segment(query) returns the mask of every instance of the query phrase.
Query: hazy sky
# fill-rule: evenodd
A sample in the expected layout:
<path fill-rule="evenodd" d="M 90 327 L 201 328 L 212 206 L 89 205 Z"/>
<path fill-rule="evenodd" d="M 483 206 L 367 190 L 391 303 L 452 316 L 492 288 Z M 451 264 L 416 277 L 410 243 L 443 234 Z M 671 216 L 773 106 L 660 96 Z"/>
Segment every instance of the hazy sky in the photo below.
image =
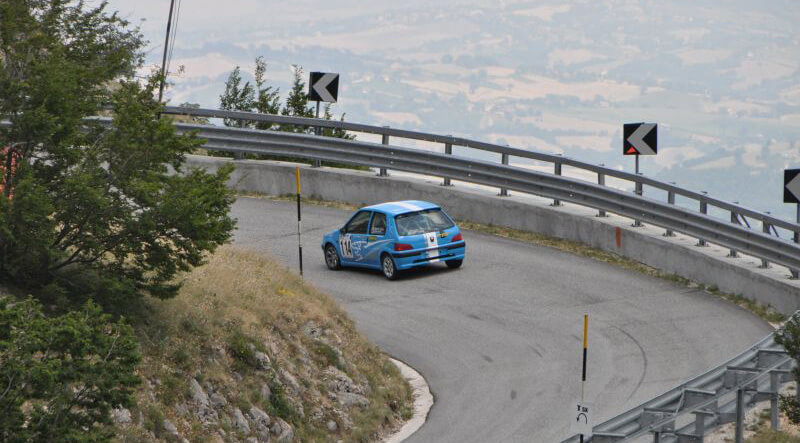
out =
<path fill-rule="evenodd" d="M 268 81 L 287 92 L 293 63 L 310 70 L 341 73 L 339 100 L 333 111 L 352 121 L 457 135 L 534 150 L 559 153 L 628 170 L 631 162 L 621 156 L 621 123 L 635 121 L 659 122 L 659 155 L 643 162 L 645 173 L 762 209 L 784 211 L 780 198 L 782 168 L 800 166 L 800 24 L 800 3 L 796 0 L 554 0 L 324 1 L 186 0 L 181 5 L 166 97 L 173 103 L 192 102 L 215 108 L 227 74 L 238 64 L 248 79 L 256 56 L 266 57 Z M 160 65 L 169 0 L 112 0 L 109 5 L 142 29 L 149 43 L 147 60 L 150 67 Z"/>

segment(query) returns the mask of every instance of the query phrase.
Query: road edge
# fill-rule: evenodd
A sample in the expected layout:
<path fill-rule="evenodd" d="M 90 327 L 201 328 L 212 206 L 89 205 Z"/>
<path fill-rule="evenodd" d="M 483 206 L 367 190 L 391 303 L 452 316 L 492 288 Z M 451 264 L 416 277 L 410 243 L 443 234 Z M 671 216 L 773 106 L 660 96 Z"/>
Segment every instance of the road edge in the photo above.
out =
<path fill-rule="evenodd" d="M 412 395 L 414 399 L 413 405 L 414 413 L 412 417 L 397 431 L 382 441 L 385 443 L 399 443 L 407 439 L 423 426 L 427 420 L 427 416 L 434 403 L 434 398 L 424 377 L 420 373 L 410 366 L 400 360 L 390 357 L 391 362 L 400 370 L 401 374 L 409 383 L 413 391 Z"/>

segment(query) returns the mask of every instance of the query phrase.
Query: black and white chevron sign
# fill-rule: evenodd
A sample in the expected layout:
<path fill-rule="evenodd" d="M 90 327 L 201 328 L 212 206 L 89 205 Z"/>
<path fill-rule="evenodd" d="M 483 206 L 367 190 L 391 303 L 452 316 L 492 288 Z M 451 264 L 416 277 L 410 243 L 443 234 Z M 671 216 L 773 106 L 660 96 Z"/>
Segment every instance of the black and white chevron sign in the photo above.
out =
<path fill-rule="evenodd" d="M 623 155 L 657 155 L 657 124 L 653 123 L 632 123 L 623 125 Z"/>
<path fill-rule="evenodd" d="M 800 169 L 788 169 L 784 171 L 784 196 L 783 203 L 800 203 Z"/>
<path fill-rule="evenodd" d="M 308 99 L 312 101 L 330 102 L 333 103 L 337 102 L 339 79 L 339 73 L 310 72 Z"/>

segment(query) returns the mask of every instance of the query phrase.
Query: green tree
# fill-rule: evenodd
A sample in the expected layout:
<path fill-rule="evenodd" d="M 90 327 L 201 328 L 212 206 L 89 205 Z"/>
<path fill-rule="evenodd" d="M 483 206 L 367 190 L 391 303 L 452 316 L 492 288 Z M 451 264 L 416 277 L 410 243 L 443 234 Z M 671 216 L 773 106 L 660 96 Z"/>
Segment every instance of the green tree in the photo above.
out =
<path fill-rule="evenodd" d="M 306 84 L 303 79 L 303 68 L 297 65 L 293 65 L 293 83 L 281 112 L 282 115 L 300 117 L 315 117 L 315 111 L 313 107 L 308 106 L 308 97 L 306 91 Z M 308 133 L 313 133 L 313 129 L 307 127 L 292 125 L 282 125 L 281 130 L 289 132 Z"/>
<path fill-rule="evenodd" d="M 243 111 L 248 112 L 252 111 L 255 105 L 255 92 L 249 81 L 242 85 L 242 81 L 240 67 L 236 66 L 227 79 L 225 85 L 225 90 L 220 97 L 220 108 L 224 110 L 239 111 Z M 237 127 L 246 126 L 250 126 L 248 122 L 232 119 L 225 119 L 223 123 L 227 126 L 233 126 Z"/>
<path fill-rule="evenodd" d="M 357 137 L 353 134 L 348 134 L 344 129 L 338 128 L 323 128 L 321 135 L 325 136 L 345 139 L 352 140 Z M 334 117 L 331 111 L 331 104 L 329 103 L 325 105 L 323 117 L 326 120 L 330 120 Z M 346 113 L 343 113 L 340 118 L 340 121 L 344 122 L 345 117 Z"/>
<path fill-rule="evenodd" d="M 76 442 L 109 441 L 113 434 L 110 413 L 112 407 L 129 407 L 132 402 L 132 391 L 140 382 L 134 371 L 140 359 L 138 344 L 131 328 L 121 319 L 115 323 L 94 304 L 88 303 L 81 309 L 58 317 L 48 318 L 42 314 L 41 306 L 31 298 L 13 305 L 0 299 L 0 405 L 0 441 L 9 442 Z"/>
<path fill-rule="evenodd" d="M 789 355 L 797 361 L 800 361 L 800 318 L 793 316 L 784 324 L 783 328 L 779 329 L 775 335 L 775 341 L 786 349 Z M 795 395 L 789 395 L 787 396 L 781 396 L 780 407 L 792 423 L 800 424 L 800 403 Z M 793 369 L 794 380 L 800 380 L 800 366 Z"/>
<path fill-rule="evenodd" d="M 266 84 L 266 73 L 267 65 L 262 56 L 260 56 L 255 61 L 256 65 L 255 74 L 256 91 L 257 97 L 254 106 L 254 110 L 259 113 L 270 114 L 278 114 L 280 110 L 280 102 L 279 89 Z M 263 122 L 258 122 L 255 127 L 262 130 L 274 129 L 274 124 Z"/>
<path fill-rule="evenodd" d="M 0 128 L 0 146 L 10 147 L 18 158 L 16 172 L 7 179 L 0 201 L 0 279 L 44 297 L 115 296 L 125 298 L 146 292 L 159 297 L 173 296 L 177 290 L 176 275 L 202 263 L 204 255 L 229 239 L 234 223 L 228 214 L 233 198 L 225 185 L 231 170 L 227 167 L 213 174 L 184 168 L 185 155 L 203 144 L 197 137 L 177 134 L 171 120 L 157 118 L 163 106 L 153 99 L 159 77 L 153 76 L 142 85 L 132 76 L 141 63 L 141 36 L 122 19 L 105 11 L 105 3 L 94 8 L 69 0 L 5 0 L 0 3 L 0 114 L 12 124 Z M 111 104 L 110 120 L 86 120 Z M 6 162 L 4 151 L 0 151 L 0 165 Z"/>

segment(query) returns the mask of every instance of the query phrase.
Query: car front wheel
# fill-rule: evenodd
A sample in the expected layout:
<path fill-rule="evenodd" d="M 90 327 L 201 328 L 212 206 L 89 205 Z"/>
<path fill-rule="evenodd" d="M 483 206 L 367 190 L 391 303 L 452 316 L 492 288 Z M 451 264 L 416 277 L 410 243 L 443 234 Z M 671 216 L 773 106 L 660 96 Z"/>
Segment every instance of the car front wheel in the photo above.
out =
<path fill-rule="evenodd" d="M 392 280 L 396 280 L 398 272 L 395 266 L 394 260 L 387 254 L 383 254 L 381 261 L 381 268 L 384 275 L 387 279 Z"/>
<path fill-rule="evenodd" d="M 458 268 L 462 265 L 463 261 L 462 259 L 457 259 L 453 260 L 449 260 L 445 261 L 445 262 L 448 267 L 453 269 Z"/>
<path fill-rule="evenodd" d="M 333 245 L 329 244 L 325 248 L 324 253 L 325 257 L 325 261 L 328 268 L 332 270 L 339 270 L 341 267 L 341 263 L 336 249 Z"/>

